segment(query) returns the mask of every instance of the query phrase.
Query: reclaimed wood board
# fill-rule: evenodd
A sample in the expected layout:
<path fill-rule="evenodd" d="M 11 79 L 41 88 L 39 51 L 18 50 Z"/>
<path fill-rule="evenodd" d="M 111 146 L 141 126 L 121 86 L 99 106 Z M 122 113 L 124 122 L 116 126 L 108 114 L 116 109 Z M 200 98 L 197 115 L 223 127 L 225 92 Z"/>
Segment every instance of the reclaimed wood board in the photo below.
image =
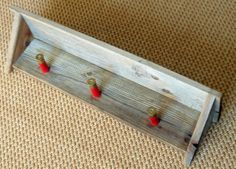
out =
<path fill-rule="evenodd" d="M 181 149 L 186 150 L 189 140 L 198 119 L 200 112 L 186 106 L 169 98 L 125 78 L 115 74 L 93 64 L 72 55 L 62 50 L 39 40 L 34 39 L 13 66 L 24 71 L 47 83 L 57 87 L 57 88 L 94 105 L 100 109 L 105 111 L 148 133 L 154 136 L 165 140 Z M 151 128 L 147 126 L 147 117 L 148 119 L 146 109 L 151 106 L 156 107 L 161 113 L 161 122 L 159 128 Z M 96 78 L 102 90 L 102 98 L 98 100 L 93 99 L 90 95 L 88 86 L 86 82 L 89 77 Z M 51 66 L 49 74 L 43 75 L 34 57 L 39 53 L 44 54 L 48 62 Z M 169 139 L 169 137 L 173 137 L 173 139 Z"/>
<path fill-rule="evenodd" d="M 7 61 L 5 67 L 5 72 L 9 73 L 12 69 L 11 65 L 14 63 L 27 46 L 27 42 L 31 37 L 32 36 L 28 26 L 25 22 L 22 15 L 20 13 L 16 12 L 15 12 L 13 25 L 12 26 L 12 32 L 9 44 L 8 50 L 8 54 Z"/>

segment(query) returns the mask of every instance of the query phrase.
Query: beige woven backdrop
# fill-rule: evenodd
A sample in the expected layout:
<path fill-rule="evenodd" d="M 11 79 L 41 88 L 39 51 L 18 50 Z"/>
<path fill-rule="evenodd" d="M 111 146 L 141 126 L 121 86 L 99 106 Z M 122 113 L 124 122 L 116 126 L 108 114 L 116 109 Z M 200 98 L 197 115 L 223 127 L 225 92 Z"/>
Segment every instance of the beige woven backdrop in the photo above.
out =
<path fill-rule="evenodd" d="M 58 0 L 0 0 L 0 7 L 0 149 L 0 169 L 53 168 L 111 169 L 136 168 L 145 169 L 174 168 L 184 168 L 182 164 L 184 154 L 117 121 L 104 114 L 93 109 L 79 100 L 70 97 L 23 73 L 16 71 L 9 75 L 4 74 L 3 67 L 6 60 L 6 53 L 10 36 L 13 17 L 7 7 L 13 4 L 101 40 L 128 51 L 136 54 L 224 93 L 223 108 L 222 115 L 219 123 L 213 125 L 204 139 L 192 164 L 191 168 L 217 168 L 222 169 L 236 168 L 236 50 L 236 2 L 232 0 L 158 0 L 72 0 L 68 1 Z"/>

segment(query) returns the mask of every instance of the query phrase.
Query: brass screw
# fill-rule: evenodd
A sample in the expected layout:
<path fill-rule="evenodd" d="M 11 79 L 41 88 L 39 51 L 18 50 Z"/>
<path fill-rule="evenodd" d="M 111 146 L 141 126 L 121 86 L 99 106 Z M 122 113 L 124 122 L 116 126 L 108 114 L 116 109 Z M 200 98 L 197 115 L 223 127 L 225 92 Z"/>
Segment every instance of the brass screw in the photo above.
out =
<path fill-rule="evenodd" d="M 155 116 L 157 113 L 157 109 L 154 107 L 152 106 L 148 108 L 147 111 L 149 116 Z"/>
<path fill-rule="evenodd" d="M 44 55 L 42 54 L 37 54 L 36 56 L 36 60 L 37 60 L 39 64 L 46 63 L 44 57 Z"/>
<path fill-rule="evenodd" d="M 96 80 L 93 78 L 91 78 L 87 80 L 87 84 L 88 83 L 90 87 L 94 87 L 98 85 L 96 85 Z"/>

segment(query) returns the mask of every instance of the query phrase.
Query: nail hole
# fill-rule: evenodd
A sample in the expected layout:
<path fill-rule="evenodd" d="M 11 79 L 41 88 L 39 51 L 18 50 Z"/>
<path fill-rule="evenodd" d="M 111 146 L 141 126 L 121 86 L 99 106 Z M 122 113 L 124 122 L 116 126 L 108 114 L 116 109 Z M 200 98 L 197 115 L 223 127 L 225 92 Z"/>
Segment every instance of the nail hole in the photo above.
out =
<path fill-rule="evenodd" d="M 166 93 L 171 94 L 171 92 L 170 91 L 166 89 L 162 89 L 162 91 Z"/>
<path fill-rule="evenodd" d="M 27 40 L 25 43 L 26 48 L 28 45 L 29 47 L 30 41 Z"/>
<path fill-rule="evenodd" d="M 92 75 L 92 72 L 88 72 L 87 75 L 90 76 Z"/>
<path fill-rule="evenodd" d="M 159 80 L 159 78 L 153 75 L 151 75 L 152 78 L 156 80 Z"/>

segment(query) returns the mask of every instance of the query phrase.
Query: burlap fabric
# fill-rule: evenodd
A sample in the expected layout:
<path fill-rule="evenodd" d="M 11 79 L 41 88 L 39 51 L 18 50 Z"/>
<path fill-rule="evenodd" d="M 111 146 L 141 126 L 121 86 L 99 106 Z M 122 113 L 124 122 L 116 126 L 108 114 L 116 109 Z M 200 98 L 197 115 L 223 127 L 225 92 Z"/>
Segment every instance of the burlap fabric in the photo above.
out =
<path fill-rule="evenodd" d="M 232 0 L 197 1 L 193 0 L 165 1 L 147 0 L 77 0 L 64 1 L 56 0 L 20 0 L 16 1 L 0 0 L 0 169 L 52 168 L 111 169 L 116 168 L 120 169 L 127 168 L 135 169 L 184 168 L 182 164 L 184 154 L 118 121 L 113 119 L 101 112 L 96 111 L 88 105 L 26 75 L 17 71 L 9 75 L 4 74 L 3 67 L 6 60 L 6 53 L 10 36 L 13 17 L 7 7 L 13 4 L 101 40 L 145 58 L 224 93 L 223 109 L 220 121 L 210 129 L 197 153 L 191 168 L 217 168 L 222 169 L 236 168 L 236 50 L 236 2 Z"/>

